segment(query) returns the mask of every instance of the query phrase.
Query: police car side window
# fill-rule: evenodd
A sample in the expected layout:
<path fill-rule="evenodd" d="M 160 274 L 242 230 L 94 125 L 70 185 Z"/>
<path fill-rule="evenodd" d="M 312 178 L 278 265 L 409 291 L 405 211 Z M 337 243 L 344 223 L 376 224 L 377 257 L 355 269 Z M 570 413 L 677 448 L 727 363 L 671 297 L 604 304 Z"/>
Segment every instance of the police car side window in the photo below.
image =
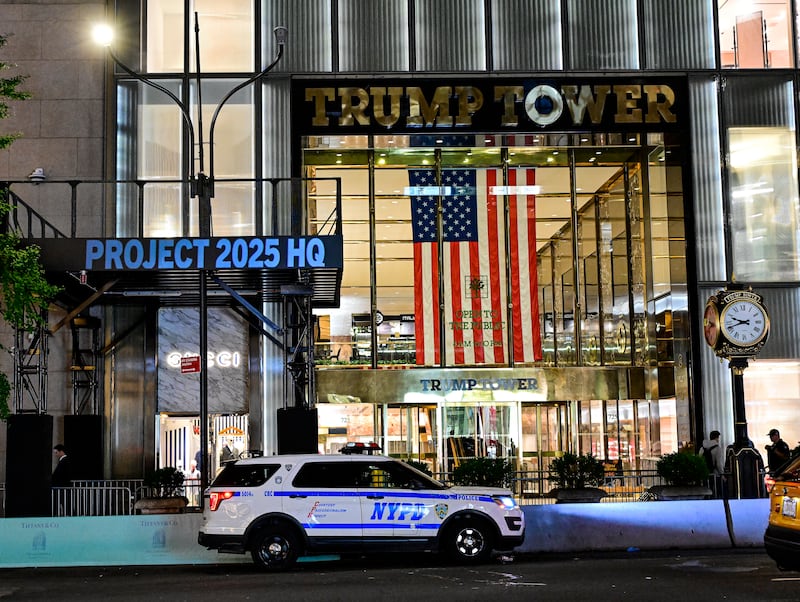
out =
<path fill-rule="evenodd" d="M 293 487 L 322 488 L 357 488 L 358 476 L 358 468 L 355 464 L 347 462 L 308 462 L 301 467 L 292 483 Z"/>
<path fill-rule="evenodd" d="M 280 465 L 276 464 L 264 465 L 243 465 L 230 463 L 226 465 L 220 473 L 215 479 L 212 485 L 215 487 L 257 487 L 263 485 L 279 469 Z"/>
<path fill-rule="evenodd" d="M 363 462 L 363 467 L 360 473 L 360 486 L 371 488 L 410 489 L 424 488 L 424 484 L 415 478 L 415 474 L 411 471 L 406 469 L 400 464 L 393 462 Z"/>

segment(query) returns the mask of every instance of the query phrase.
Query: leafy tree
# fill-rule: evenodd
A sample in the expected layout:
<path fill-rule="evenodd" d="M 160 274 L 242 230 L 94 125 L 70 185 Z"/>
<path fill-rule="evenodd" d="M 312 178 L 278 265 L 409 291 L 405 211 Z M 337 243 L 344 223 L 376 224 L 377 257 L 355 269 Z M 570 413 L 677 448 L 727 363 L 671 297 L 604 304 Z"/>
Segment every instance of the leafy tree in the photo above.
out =
<path fill-rule="evenodd" d="M 6 118 L 9 111 L 9 107 L 6 101 L 11 100 L 24 100 L 30 97 L 29 93 L 19 89 L 19 87 L 28 77 L 24 75 L 16 75 L 8 77 L 2 77 L 2 72 L 12 68 L 14 65 L 0 61 L 0 119 Z M 0 133 L 0 149 L 7 148 L 15 139 L 19 137 L 19 134 L 4 134 Z M 0 48 L 4 47 L 7 43 L 7 38 L 0 34 Z"/>
<path fill-rule="evenodd" d="M 46 281 L 40 260 L 40 248 L 34 245 L 25 245 L 19 233 L 10 228 L 7 221 L 7 216 L 11 208 L 6 197 L 7 191 L 0 188 L 0 317 L 14 328 L 31 329 L 42 324 L 41 311 L 58 292 L 58 287 L 52 286 Z M 9 107 L 6 101 L 20 101 L 29 98 L 30 94 L 18 88 L 27 78 L 24 74 L 9 77 L 0 77 L 0 119 L 8 117 Z M 10 385 L 6 375 L 0 372 L 0 420 L 7 419 L 10 412 L 8 403 L 10 395 Z M 0 149 L 6 149 L 20 134 L 0 134 Z M 0 74 L 4 71 L 10 69 L 13 65 L 0 61 Z M 5 36 L 0 35 L 0 49 L 8 42 Z"/>

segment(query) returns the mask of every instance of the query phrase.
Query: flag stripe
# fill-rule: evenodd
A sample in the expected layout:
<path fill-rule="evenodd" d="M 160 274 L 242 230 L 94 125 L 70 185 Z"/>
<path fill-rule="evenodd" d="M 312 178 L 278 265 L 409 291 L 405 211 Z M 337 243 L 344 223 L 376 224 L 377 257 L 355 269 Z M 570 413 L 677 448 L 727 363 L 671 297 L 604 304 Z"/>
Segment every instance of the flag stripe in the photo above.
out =
<path fill-rule="evenodd" d="M 493 326 L 500 323 L 505 323 L 506 319 L 504 308 L 505 304 L 505 288 L 501 283 L 505 284 L 505 261 L 500 259 L 505 257 L 504 248 L 501 254 L 501 247 L 506 239 L 503 235 L 504 226 L 503 213 L 498 208 L 498 197 L 490 193 L 491 187 L 498 184 L 498 178 L 502 183 L 502 172 L 498 169 L 491 169 L 486 172 L 487 181 L 483 190 L 486 190 L 487 206 L 490 214 L 488 239 L 490 270 L 490 288 L 491 302 L 488 317 Z M 503 329 L 493 327 L 490 332 L 493 345 L 491 357 L 495 363 L 504 363 L 507 359 L 504 352 L 506 341 Z"/>

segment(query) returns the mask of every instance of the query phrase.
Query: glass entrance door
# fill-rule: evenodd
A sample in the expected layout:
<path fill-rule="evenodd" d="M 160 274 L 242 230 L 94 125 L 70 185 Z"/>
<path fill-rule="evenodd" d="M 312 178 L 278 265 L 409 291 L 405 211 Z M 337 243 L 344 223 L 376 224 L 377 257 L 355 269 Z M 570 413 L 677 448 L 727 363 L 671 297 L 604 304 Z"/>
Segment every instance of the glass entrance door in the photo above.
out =
<path fill-rule="evenodd" d="M 528 405 L 522 407 L 522 470 L 529 471 L 546 471 L 552 459 L 558 454 L 569 449 L 568 407 L 566 402 Z"/>
<path fill-rule="evenodd" d="M 444 417 L 443 429 L 445 434 L 444 470 L 450 472 L 465 460 L 477 457 L 501 458 L 513 461 L 517 460 L 518 420 L 517 405 L 510 403 L 479 403 L 447 404 L 443 407 Z"/>
<path fill-rule="evenodd" d="M 546 494 L 553 486 L 547 479 L 550 463 L 558 455 L 569 449 L 569 415 L 567 402 L 556 402 L 525 405 L 521 409 L 522 449 L 522 461 L 519 469 L 522 473 L 522 494 L 536 497 Z"/>
<path fill-rule="evenodd" d="M 393 457 L 420 462 L 426 465 L 427 469 L 434 473 L 438 470 L 436 452 L 438 447 L 437 428 L 437 405 L 390 405 L 385 408 L 384 424 L 385 422 L 384 452 Z"/>

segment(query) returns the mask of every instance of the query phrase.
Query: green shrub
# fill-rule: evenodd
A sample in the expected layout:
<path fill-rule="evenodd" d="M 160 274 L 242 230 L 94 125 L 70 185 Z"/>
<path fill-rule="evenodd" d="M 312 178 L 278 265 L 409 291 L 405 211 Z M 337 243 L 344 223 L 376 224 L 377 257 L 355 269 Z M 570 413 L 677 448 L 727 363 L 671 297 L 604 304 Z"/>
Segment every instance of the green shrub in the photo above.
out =
<path fill-rule="evenodd" d="M 515 473 L 514 468 L 511 462 L 503 459 L 482 457 L 466 460 L 454 469 L 452 476 L 453 481 L 456 485 L 473 486 L 511 487 Z"/>
<path fill-rule="evenodd" d="M 709 471 L 704 458 L 692 452 L 676 452 L 664 455 L 657 461 L 656 468 L 657 472 L 668 485 L 683 486 L 698 486 L 705 485 L 709 477 Z"/>
<path fill-rule="evenodd" d="M 143 484 L 150 492 L 154 497 L 174 497 L 180 495 L 184 479 L 184 473 L 175 467 L 165 467 L 156 470 L 145 477 Z"/>
<path fill-rule="evenodd" d="M 550 462 L 548 480 L 554 483 L 557 488 L 576 489 L 599 486 L 603 484 L 605 473 L 602 461 L 589 454 L 581 455 L 568 452 Z"/>

